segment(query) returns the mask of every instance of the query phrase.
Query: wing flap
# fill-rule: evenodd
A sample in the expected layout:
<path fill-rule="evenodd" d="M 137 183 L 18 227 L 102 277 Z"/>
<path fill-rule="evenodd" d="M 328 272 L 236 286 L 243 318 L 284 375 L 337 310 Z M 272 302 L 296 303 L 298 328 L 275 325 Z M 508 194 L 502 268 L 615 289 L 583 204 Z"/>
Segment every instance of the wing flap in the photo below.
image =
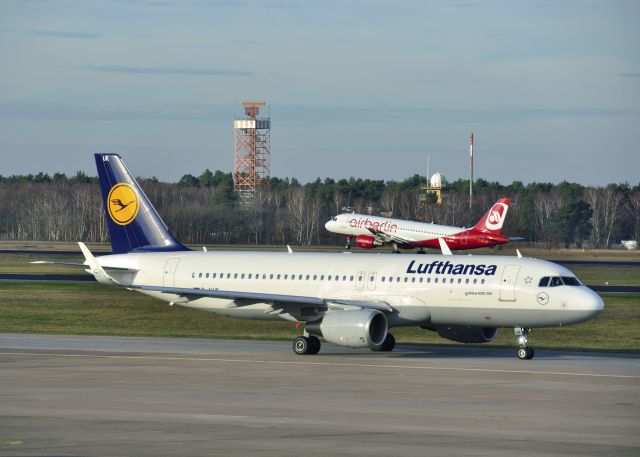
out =
<path fill-rule="evenodd" d="M 407 238 L 399 237 L 400 236 L 390 234 L 378 229 L 371 228 L 367 229 L 374 235 L 375 235 L 377 239 L 383 243 L 387 243 L 394 242 L 400 244 L 409 244 L 414 242 L 417 240 Z"/>

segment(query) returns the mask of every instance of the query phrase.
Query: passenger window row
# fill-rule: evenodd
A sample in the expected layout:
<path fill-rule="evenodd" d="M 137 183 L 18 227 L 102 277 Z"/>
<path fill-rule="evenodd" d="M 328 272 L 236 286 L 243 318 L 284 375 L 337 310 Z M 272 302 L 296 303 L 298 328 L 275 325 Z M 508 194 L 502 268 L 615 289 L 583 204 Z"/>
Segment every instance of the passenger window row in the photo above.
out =
<path fill-rule="evenodd" d="M 252 279 L 257 280 L 261 279 L 266 280 L 314 280 L 329 281 L 354 282 L 354 276 L 340 275 L 317 275 L 287 274 L 261 273 L 226 273 L 192 272 L 192 278 L 205 279 Z M 362 280 L 361 276 L 358 280 Z"/>
<path fill-rule="evenodd" d="M 460 284 L 464 283 L 465 284 L 478 284 L 478 279 L 474 277 L 471 282 L 470 278 L 465 278 L 463 282 L 463 278 L 448 278 L 444 277 L 441 282 L 442 284 L 446 284 L 448 279 L 448 283 L 451 284 L 455 283 Z M 400 282 L 409 283 L 407 282 L 416 283 L 414 282 L 424 283 L 422 282 L 431 283 L 433 278 L 430 277 L 425 278 L 421 276 L 416 282 L 416 277 L 404 277 L 404 279 L 400 277 L 396 277 L 395 281 Z M 392 276 L 387 277 L 383 276 L 381 278 L 381 282 L 394 282 L 394 277 Z M 440 278 L 436 277 L 433 280 L 433 283 L 438 284 Z M 485 284 L 485 279 L 481 279 L 479 282 L 481 284 Z"/>
<path fill-rule="evenodd" d="M 290 274 L 258 273 L 254 274 L 250 273 L 226 273 L 192 272 L 192 279 L 214 279 L 267 280 L 288 280 L 325 281 L 323 280 L 338 282 L 353 282 L 355 278 L 354 275 L 330 275 Z M 459 284 L 463 284 L 463 278 L 438 278 L 424 277 L 405 277 L 381 276 L 381 282 L 414 283 L 432 283 L 436 284 L 440 283 Z M 464 284 L 484 284 L 486 279 L 464 278 Z M 375 276 L 371 275 L 368 280 L 373 283 Z M 358 276 L 358 281 L 363 281 L 363 276 Z"/>

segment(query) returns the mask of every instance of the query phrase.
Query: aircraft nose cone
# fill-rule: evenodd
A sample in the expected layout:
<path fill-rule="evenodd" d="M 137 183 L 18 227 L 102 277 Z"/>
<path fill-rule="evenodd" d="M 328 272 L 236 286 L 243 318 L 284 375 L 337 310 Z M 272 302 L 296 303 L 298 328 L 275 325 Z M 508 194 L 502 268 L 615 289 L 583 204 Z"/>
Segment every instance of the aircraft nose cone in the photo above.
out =
<path fill-rule="evenodd" d="M 603 312 L 604 308 L 604 302 L 600 296 L 595 292 L 589 289 L 587 289 L 585 294 L 581 301 L 580 305 L 583 310 L 589 313 L 591 318 L 594 318 Z"/>
<path fill-rule="evenodd" d="M 327 223 L 326 221 L 325 228 L 326 230 L 331 231 L 332 225 L 332 221 L 328 221 Z"/>
<path fill-rule="evenodd" d="M 604 310 L 604 302 L 598 293 L 592 292 L 591 305 L 593 310 L 598 312 L 598 314 Z"/>

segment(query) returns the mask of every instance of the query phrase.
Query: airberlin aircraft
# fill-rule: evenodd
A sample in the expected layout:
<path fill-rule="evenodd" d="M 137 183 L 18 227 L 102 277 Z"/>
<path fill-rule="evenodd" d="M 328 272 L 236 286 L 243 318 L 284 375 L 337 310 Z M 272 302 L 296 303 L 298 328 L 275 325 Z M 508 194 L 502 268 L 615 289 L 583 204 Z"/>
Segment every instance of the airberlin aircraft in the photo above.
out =
<path fill-rule="evenodd" d="M 77 266 L 94 275 L 100 283 L 131 289 L 170 303 L 211 313 L 245 319 L 283 320 L 301 324 L 304 333 L 292 340 L 295 354 L 317 354 L 320 349 L 320 336 L 328 343 L 355 348 L 368 348 L 375 351 L 392 351 L 396 343 L 390 329 L 397 327 L 417 326 L 447 339 L 465 343 L 484 343 L 493 340 L 501 327 L 514 327 L 517 339 L 519 359 L 530 359 L 535 354 L 528 342 L 529 330 L 535 327 L 556 327 L 588 321 L 603 312 L 603 300 L 580 282 L 570 271 L 555 263 L 522 257 L 436 255 L 432 256 L 379 254 L 268 252 L 211 252 L 190 250 L 175 239 L 119 156 L 114 154 L 95 154 L 112 246 L 113 254 L 94 257 L 83 243 L 79 243 L 86 260 Z"/>
<path fill-rule="evenodd" d="M 468 229 L 464 228 L 357 214 L 344 213 L 336 216 L 326 223 L 325 227 L 328 231 L 345 236 L 347 240 L 346 248 L 350 248 L 351 238 L 355 238 L 355 245 L 362 248 L 370 249 L 388 244 L 393 246 L 394 252 L 398 252 L 398 248 L 410 249 L 417 247 L 421 249 L 426 247 L 439 248 L 445 243 L 450 250 L 470 249 L 504 244 L 512 240 L 522 239 L 503 236 L 501 232 L 510 202 L 509 198 L 500 198 L 475 226 Z"/>

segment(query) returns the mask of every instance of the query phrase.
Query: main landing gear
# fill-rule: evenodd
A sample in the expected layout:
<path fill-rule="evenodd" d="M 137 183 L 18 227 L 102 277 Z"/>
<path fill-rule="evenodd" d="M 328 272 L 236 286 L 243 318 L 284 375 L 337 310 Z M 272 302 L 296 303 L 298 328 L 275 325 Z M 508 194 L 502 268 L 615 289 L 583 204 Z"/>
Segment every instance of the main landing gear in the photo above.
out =
<path fill-rule="evenodd" d="M 519 347 L 517 350 L 517 357 L 521 360 L 528 360 L 533 358 L 535 354 L 534 348 L 529 346 L 529 342 L 528 337 L 531 329 L 523 326 L 518 327 L 514 327 L 514 331 Z"/>
<path fill-rule="evenodd" d="M 399 249 L 398 248 L 398 243 L 394 242 L 392 242 L 393 252 L 395 254 L 399 254 L 401 253 Z"/>
<path fill-rule="evenodd" d="M 305 330 L 304 335 L 296 337 L 293 342 L 293 349 L 296 354 L 301 355 L 315 355 L 320 351 L 321 347 L 321 342 L 316 336 L 308 334 Z"/>
<path fill-rule="evenodd" d="M 310 334 L 305 330 L 303 335 L 296 337 L 293 341 L 293 351 L 299 355 L 317 355 L 321 348 L 321 341 L 314 335 Z M 379 346 L 372 348 L 372 351 L 389 352 L 395 348 L 396 342 L 394 336 L 390 333 L 388 333 L 383 343 Z"/>
<path fill-rule="evenodd" d="M 373 350 L 371 351 L 390 352 L 394 350 L 396 343 L 394 336 L 390 333 L 387 333 L 387 335 L 384 341 L 380 346 L 371 349 Z"/>

